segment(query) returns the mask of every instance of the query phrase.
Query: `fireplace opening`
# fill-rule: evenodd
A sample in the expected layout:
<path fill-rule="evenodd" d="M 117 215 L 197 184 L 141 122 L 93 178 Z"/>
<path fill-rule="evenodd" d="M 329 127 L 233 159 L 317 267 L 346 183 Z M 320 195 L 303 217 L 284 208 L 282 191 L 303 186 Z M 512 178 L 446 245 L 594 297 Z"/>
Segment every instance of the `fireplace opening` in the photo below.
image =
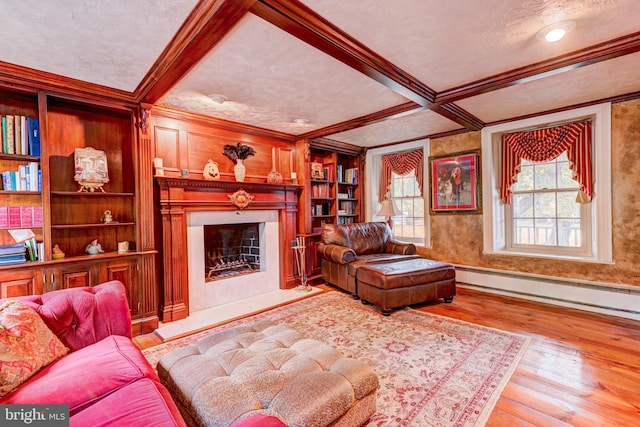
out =
<path fill-rule="evenodd" d="M 205 283 L 225 278 L 247 274 L 260 271 L 260 223 L 241 223 L 235 224 L 204 225 L 205 273 Z"/>

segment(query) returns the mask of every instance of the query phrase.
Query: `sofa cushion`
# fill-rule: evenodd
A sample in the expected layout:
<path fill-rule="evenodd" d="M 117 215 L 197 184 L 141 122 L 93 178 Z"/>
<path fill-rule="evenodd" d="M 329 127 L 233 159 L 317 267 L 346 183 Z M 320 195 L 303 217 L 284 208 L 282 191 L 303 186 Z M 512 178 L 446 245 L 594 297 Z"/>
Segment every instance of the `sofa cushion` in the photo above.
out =
<path fill-rule="evenodd" d="M 334 244 L 348 247 L 354 250 L 357 255 L 369 254 L 385 252 L 386 243 L 391 237 L 391 232 L 387 224 L 383 222 L 366 222 L 368 223 L 338 224 L 323 224 L 321 237 L 321 241 L 326 244 Z"/>
<path fill-rule="evenodd" d="M 82 427 L 87 426 L 97 427 L 102 426 L 152 426 L 156 427 L 167 426 L 185 426 L 177 408 L 164 387 L 156 381 L 148 378 L 143 378 L 118 389 L 95 404 L 73 415 L 70 419 L 70 426 Z"/>
<path fill-rule="evenodd" d="M 119 336 L 110 336 L 98 342 L 71 353 L 43 369 L 17 389 L 3 398 L 0 403 L 35 403 L 68 404 L 72 415 L 115 390 L 144 377 L 155 377 L 155 373 L 142 354 L 129 338 Z"/>
<path fill-rule="evenodd" d="M 49 292 L 39 295 L 20 297 L 18 299 L 35 310 L 41 317 L 54 334 L 72 351 L 97 342 L 111 335 L 121 335 L 131 338 L 131 322 L 128 303 L 124 286 L 121 282 L 115 280 L 91 287 L 64 289 Z"/>
<path fill-rule="evenodd" d="M 31 308 L 19 301 L 9 300 L 0 305 L 0 398 L 18 387 L 42 368 L 59 358 L 67 354 L 68 350 L 46 325 L 37 313 Z"/>

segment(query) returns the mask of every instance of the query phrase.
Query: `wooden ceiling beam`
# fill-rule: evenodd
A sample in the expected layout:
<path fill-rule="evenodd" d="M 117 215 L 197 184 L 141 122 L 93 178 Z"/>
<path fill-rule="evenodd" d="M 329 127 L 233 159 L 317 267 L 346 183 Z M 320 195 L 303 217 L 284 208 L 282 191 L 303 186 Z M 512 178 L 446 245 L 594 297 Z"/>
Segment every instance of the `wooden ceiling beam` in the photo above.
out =
<path fill-rule="evenodd" d="M 640 51 L 640 32 L 632 34 L 605 42 L 563 55 L 483 79 L 439 92 L 435 98 L 436 103 L 450 103 L 507 87 L 537 80 L 542 78 L 572 70 L 588 65 L 597 63 Z"/>
<path fill-rule="evenodd" d="M 430 109 L 471 130 L 477 130 L 477 124 L 482 122 L 458 107 L 454 108 L 445 108 L 435 103 L 436 92 L 414 77 L 379 55 L 332 24 L 301 3 L 284 0 L 259 0 L 251 7 L 251 12 L 297 38 L 338 60 L 422 107 Z M 352 126 L 353 124 L 339 124 L 335 126 Z M 457 113 L 463 114 L 458 117 Z"/>
<path fill-rule="evenodd" d="M 256 0 L 202 0 L 197 5 L 138 86 L 134 93 L 139 102 L 154 104 L 168 91 L 219 42 L 227 33 L 247 12 Z"/>
<path fill-rule="evenodd" d="M 427 87 L 416 79 L 354 39 L 301 3 L 284 0 L 259 0 L 251 7 L 251 12 L 290 34 L 349 66 L 417 104 L 428 107 L 432 105 L 435 97 L 435 91 Z"/>
<path fill-rule="evenodd" d="M 427 109 L 409 100 L 408 102 L 379 111 L 370 114 L 315 130 L 305 133 L 297 137 L 304 139 L 311 139 L 318 138 L 350 130 L 382 121 L 396 118 L 415 113 Z"/>

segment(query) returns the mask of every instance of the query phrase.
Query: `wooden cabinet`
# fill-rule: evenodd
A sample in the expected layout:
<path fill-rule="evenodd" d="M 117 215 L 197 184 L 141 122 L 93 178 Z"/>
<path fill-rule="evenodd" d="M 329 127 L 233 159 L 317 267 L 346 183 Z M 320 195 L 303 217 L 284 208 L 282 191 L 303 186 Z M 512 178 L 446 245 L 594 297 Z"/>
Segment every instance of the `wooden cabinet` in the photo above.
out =
<path fill-rule="evenodd" d="M 92 286 L 99 284 L 98 273 L 98 269 L 96 263 L 75 263 L 73 264 L 56 266 L 49 269 L 48 268 L 50 280 L 52 290 L 66 289 L 80 287 Z"/>
<path fill-rule="evenodd" d="M 42 294 L 44 291 L 44 280 L 43 271 L 39 269 L 14 269 L 14 270 L 2 272 L 0 274 L 0 298 L 8 298 L 31 295 L 38 294 Z"/>
<path fill-rule="evenodd" d="M 140 316 L 140 292 L 137 281 L 137 264 L 135 260 L 122 259 L 103 263 L 100 266 L 100 283 L 112 280 L 119 280 L 125 285 L 131 316 L 134 320 Z"/>

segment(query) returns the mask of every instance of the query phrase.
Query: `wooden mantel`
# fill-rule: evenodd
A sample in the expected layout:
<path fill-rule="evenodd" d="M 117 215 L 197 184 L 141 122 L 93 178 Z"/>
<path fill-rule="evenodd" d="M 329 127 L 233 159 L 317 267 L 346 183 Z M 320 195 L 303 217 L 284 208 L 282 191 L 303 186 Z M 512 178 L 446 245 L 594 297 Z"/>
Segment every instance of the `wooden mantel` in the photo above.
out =
<path fill-rule="evenodd" d="M 187 244 L 187 213 L 199 211 L 233 211 L 242 210 L 232 202 L 232 195 L 239 191 L 243 191 L 253 198 L 243 210 L 277 210 L 279 214 L 279 241 L 266 244 L 279 244 L 280 253 L 286 255 L 280 258 L 280 289 L 295 288 L 294 264 L 293 253 L 289 248 L 296 237 L 298 202 L 298 198 L 302 187 L 297 185 L 223 181 L 210 181 L 198 179 L 156 176 L 155 180 L 160 190 L 160 205 L 162 220 L 162 240 L 164 273 L 162 303 L 160 308 L 161 320 L 165 322 L 179 320 L 188 316 L 189 312 Z"/>

